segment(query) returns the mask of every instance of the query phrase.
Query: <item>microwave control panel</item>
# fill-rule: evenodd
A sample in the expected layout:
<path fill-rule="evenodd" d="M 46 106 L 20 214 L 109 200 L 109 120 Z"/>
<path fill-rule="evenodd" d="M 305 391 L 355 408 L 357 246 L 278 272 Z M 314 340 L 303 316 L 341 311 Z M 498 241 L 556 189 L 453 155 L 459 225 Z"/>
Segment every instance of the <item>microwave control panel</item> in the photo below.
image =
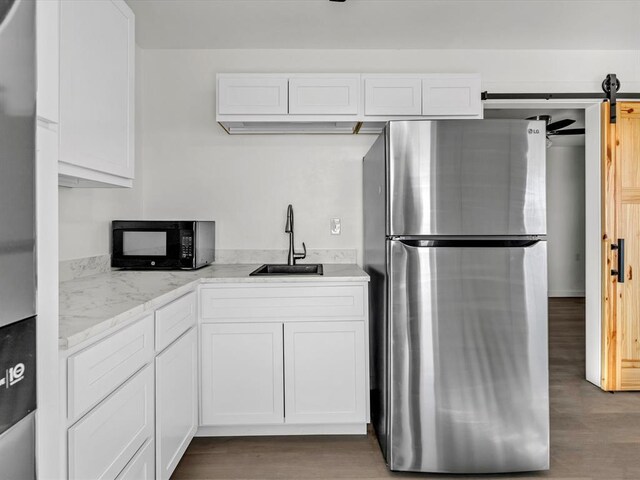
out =
<path fill-rule="evenodd" d="M 180 258 L 183 259 L 193 258 L 193 232 L 189 231 L 182 231 L 181 234 L 181 242 L 180 240 L 181 247 Z"/>

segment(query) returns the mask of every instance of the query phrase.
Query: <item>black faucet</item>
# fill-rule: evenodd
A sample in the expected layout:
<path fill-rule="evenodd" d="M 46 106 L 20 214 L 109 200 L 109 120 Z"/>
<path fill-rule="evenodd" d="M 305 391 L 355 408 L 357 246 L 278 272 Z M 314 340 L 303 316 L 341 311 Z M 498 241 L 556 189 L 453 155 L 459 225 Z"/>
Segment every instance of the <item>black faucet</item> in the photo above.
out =
<path fill-rule="evenodd" d="M 289 248 L 287 262 L 288 265 L 295 265 L 297 260 L 306 258 L 306 247 L 304 242 L 302 243 L 303 249 L 303 254 L 296 253 L 294 247 L 294 219 L 293 208 L 291 204 L 289 204 L 287 210 L 287 219 L 285 229 L 285 233 L 289 233 Z"/>

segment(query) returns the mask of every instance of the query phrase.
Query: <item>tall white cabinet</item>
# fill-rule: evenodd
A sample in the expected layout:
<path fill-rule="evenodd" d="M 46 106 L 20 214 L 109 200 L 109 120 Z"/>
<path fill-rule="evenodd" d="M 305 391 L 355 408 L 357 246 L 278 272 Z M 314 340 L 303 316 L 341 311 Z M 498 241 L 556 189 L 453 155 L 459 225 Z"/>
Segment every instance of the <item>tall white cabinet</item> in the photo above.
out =
<path fill-rule="evenodd" d="M 85 1 L 61 0 L 60 13 L 60 184 L 66 186 L 131 186 L 134 175 L 134 105 L 135 39 L 134 16 L 131 10 L 123 0 L 99 0 Z"/>

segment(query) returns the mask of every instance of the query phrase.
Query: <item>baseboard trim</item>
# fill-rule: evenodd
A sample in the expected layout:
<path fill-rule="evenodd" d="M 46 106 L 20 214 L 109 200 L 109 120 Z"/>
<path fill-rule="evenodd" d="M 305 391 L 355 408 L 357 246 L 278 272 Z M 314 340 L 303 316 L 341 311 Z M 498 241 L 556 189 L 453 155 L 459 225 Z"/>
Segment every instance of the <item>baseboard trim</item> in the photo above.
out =
<path fill-rule="evenodd" d="M 240 436 L 269 436 L 292 435 L 367 435 L 367 423 L 359 423 L 357 424 L 302 424 L 262 425 L 243 425 L 221 426 L 203 426 L 199 427 L 196 433 L 196 437 Z"/>
<path fill-rule="evenodd" d="M 551 289 L 548 293 L 548 297 L 585 297 L 585 291 L 583 290 L 563 290 L 551 291 Z"/>

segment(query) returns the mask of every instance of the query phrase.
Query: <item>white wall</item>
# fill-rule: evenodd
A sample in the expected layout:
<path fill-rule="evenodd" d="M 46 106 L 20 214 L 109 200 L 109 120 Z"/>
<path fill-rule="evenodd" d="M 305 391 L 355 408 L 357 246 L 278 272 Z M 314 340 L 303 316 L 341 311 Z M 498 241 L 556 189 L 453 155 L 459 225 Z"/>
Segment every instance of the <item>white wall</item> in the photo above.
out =
<path fill-rule="evenodd" d="M 598 91 L 605 73 L 614 72 L 622 79 L 623 91 L 640 91 L 640 55 L 637 51 L 397 50 L 137 50 L 136 177 L 134 190 L 60 189 L 60 259 L 65 260 L 109 253 L 109 221 L 115 218 L 214 218 L 218 223 L 217 249 L 286 249 L 286 238 L 283 232 L 286 205 L 291 202 L 295 206 L 297 243 L 305 241 L 309 248 L 357 249 L 361 260 L 362 231 L 361 178 L 361 158 L 373 142 L 374 136 L 227 136 L 215 122 L 215 73 L 223 72 L 481 72 L 484 88 L 490 91 Z M 344 224 L 341 236 L 329 235 L 329 220 L 339 216 Z"/>
<path fill-rule="evenodd" d="M 144 50 L 139 57 L 145 77 L 141 85 L 143 125 L 142 154 L 144 185 L 144 216 L 151 218 L 212 218 L 218 222 L 217 249 L 286 249 L 284 226 L 286 205 L 291 202 L 295 206 L 297 243 L 305 241 L 308 248 L 339 248 L 358 249 L 360 262 L 362 246 L 361 159 L 373 142 L 374 136 L 317 135 L 313 136 L 228 136 L 215 122 L 215 73 L 223 72 L 481 72 L 484 88 L 494 92 L 559 91 L 599 91 L 601 81 L 608 72 L 615 72 L 622 79 L 623 91 L 640 91 L 640 54 L 636 52 L 550 51 L 368 50 Z M 344 224 L 341 236 L 329 235 L 329 220 L 339 216 Z"/>
<path fill-rule="evenodd" d="M 59 187 L 59 261 L 102 255 L 110 253 L 110 222 L 114 219 L 134 219 L 142 217 L 143 185 L 140 135 L 142 130 L 142 111 L 139 95 L 136 95 L 136 162 L 134 187 L 130 189 L 120 188 L 73 188 Z M 139 93 L 143 77 L 141 61 L 136 61 L 136 89 Z M 135 56 L 139 59 L 142 51 L 137 47 Z"/>
<path fill-rule="evenodd" d="M 584 296 L 585 288 L 585 150 L 583 146 L 553 146 L 547 150 L 547 210 L 548 232 L 548 276 L 550 296 Z"/>

